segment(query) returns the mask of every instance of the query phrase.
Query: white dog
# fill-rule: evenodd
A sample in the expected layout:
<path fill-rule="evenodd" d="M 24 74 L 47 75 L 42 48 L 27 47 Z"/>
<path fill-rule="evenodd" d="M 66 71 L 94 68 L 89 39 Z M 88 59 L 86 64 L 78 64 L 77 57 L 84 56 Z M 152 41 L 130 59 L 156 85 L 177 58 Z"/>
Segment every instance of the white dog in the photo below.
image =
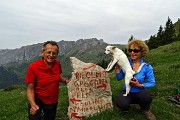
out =
<path fill-rule="evenodd" d="M 111 70 L 116 63 L 119 65 L 125 74 L 125 78 L 126 92 L 127 93 L 123 94 L 123 96 L 127 96 L 128 92 L 129 94 L 130 88 L 130 84 L 129 86 L 130 81 L 133 77 L 133 76 L 135 73 L 132 69 L 129 62 L 127 57 L 124 52 L 115 46 L 108 45 L 105 50 L 106 55 L 107 54 L 112 53 L 113 55 L 114 60 L 110 60 L 112 61 L 109 63 L 107 68 L 106 69 L 107 72 Z"/>

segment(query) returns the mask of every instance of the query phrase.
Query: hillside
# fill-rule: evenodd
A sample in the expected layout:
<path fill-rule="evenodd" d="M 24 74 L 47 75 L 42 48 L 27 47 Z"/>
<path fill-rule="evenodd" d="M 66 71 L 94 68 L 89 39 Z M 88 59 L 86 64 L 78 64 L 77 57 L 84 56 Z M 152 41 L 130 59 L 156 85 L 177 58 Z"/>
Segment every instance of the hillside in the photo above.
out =
<path fill-rule="evenodd" d="M 14 82 L 15 80 L 17 84 L 20 83 L 21 83 L 21 80 L 20 82 L 17 76 L 14 72 L 13 70 L 9 69 L 9 70 L 1 66 L 0 67 L 0 88 L 6 87 L 12 85 Z"/>
<path fill-rule="evenodd" d="M 180 53 L 179 49 L 180 47 L 180 41 L 177 41 L 150 51 L 149 55 L 145 59 L 153 66 L 155 74 L 156 82 L 156 86 L 149 90 L 152 92 L 154 99 L 151 108 L 152 112 L 156 115 L 157 120 L 179 120 L 180 116 L 179 106 L 176 105 L 168 100 L 169 97 L 177 94 L 177 87 L 180 82 Z M 1 111 L 0 112 L 0 120 L 25 120 L 27 115 L 27 102 L 26 97 L 25 90 L 24 86 L 16 87 L 17 86 L 6 89 L 1 89 L 0 92 L 1 99 L 0 100 Z M 132 106 L 129 112 L 124 113 L 119 111 L 115 108 L 111 111 L 106 111 L 92 117 L 83 120 L 137 120 L 142 119 L 140 120 L 145 120 L 145 118 L 138 108 Z M 59 101 L 57 115 L 57 120 L 68 120 L 67 114 L 68 104 L 67 88 L 65 86 L 61 86 L 61 92 L 59 96 Z M 111 81 L 111 87 L 113 95 L 112 96 L 113 103 L 115 103 L 115 100 L 125 81 L 118 81 L 115 79 L 114 70 L 109 74 Z"/>
<path fill-rule="evenodd" d="M 156 87 L 157 91 L 162 92 L 162 93 L 167 95 L 175 93 L 177 88 L 177 85 L 180 84 L 180 50 L 179 52 L 180 45 L 180 41 L 177 41 L 170 44 L 163 46 L 160 47 L 156 49 L 152 50 L 151 51 L 149 55 L 145 58 L 154 66 L 154 70 L 156 77 L 157 85 Z M 160 87 L 160 91 L 159 89 Z"/>

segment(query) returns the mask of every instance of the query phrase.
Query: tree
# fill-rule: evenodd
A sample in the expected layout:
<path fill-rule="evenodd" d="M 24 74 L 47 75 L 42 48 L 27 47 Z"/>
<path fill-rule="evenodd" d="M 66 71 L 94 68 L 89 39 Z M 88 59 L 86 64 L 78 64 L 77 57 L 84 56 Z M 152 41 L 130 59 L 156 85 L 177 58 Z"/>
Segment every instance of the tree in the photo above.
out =
<path fill-rule="evenodd" d="M 180 27 L 177 28 L 176 29 L 177 30 L 179 30 L 179 31 L 176 32 L 179 34 L 176 34 L 175 28 L 175 26 L 172 22 L 170 18 L 168 16 L 168 19 L 164 28 L 164 30 L 161 24 L 160 26 L 157 34 L 157 37 L 156 35 L 152 36 L 152 34 L 148 42 L 147 41 L 147 45 L 148 45 L 150 49 L 154 49 L 160 46 L 165 45 L 171 43 L 176 40 L 179 40 L 180 38 L 180 33 Z M 176 26 L 177 27 L 177 23 Z M 180 26 L 179 24 L 178 26 Z M 179 22 L 179 19 L 178 20 Z"/>
<path fill-rule="evenodd" d="M 147 43 L 148 46 L 150 50 L 153 49 L 157 48 L 159 45 L 158 44 L 157 37 L 154 35 L 153 37 L 152 34 L 148 42 Z"/>
<path fill-rule="evenodd" d="M 128 41 L 128 42 L 134 39 L 134 36 L 132 34 L 131 36 Z"/>
<path fill-rule="evenodd" d="M 178 38 L 180 38 L 180 28 L 179 26 Z"/>
<path fill-rule="evenodd" d="M 157 35 L 157 42 L 158 46 L 161 46 L 163 42 L 163 38 L 164 32 L 162 25 L 160 25 Z"/>
<path fill-rule="evenodd" d="M 162 43 L 163 41 L 162 45 L 168 44 L 174 41 L 176 37 L 175 32 L 174 26 L 170 18 L 168 16 L 168 21 L 166 23 L 165 29 L 163 37 L 163 40 Z"/>
<path fill-rule="evenodd" d="M 162 38 L 163 38 L 163 33 L 164 33 L 162 25 L 160 25 L 157 35 L 157 37 Z"/>
<path fill-rule="evenodd" d="M 157 42 L 158 46 L 165 45 L 166 43 L 164 41 L 164 31 L 162 25 L 160 25 L 157 35 Z"/>

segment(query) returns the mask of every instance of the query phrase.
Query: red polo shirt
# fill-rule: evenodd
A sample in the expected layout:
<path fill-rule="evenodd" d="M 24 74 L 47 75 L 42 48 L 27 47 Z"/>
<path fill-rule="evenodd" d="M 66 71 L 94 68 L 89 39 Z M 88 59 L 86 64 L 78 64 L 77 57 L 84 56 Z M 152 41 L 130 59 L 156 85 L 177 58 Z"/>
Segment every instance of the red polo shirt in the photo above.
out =
<path fill-rule="evenodd" d="M 33 83 L 35 84 L 34 91 L 36 96 L 45 104 L 50 104 L 57 103 L 58 101 L 59 88 L 60 76 L 61 72 L 62 74 L 61 66 L 60 62 L 56 60 L 54 62 L 51 68 L 50 68 L 45 64 L 43 59 L 32 63 L 29 65 L 27 73 L 25 78 L 25 82 L 29 83 Z"/>

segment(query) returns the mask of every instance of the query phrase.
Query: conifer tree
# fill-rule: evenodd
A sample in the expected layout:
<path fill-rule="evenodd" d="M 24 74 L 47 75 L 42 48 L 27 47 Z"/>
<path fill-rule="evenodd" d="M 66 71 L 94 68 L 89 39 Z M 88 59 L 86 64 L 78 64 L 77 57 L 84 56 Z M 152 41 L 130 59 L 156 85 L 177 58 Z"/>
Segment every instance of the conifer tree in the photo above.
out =
<path fill-rule="evenodd" d="M 175 41 L 180 41 L 180 28 L 179 26 L 177 33 L 176 32 L 177 35 Z"/>
<path fill-rule="evenodd" d="M 176 37 L 175 32 L 174 26 L 170 18 L 168 16 L 168 21 L 166 23 L 165 29 L 163 37 L 163 40 L 162 43 L 163 41 L 162 45 L 168 44 L 174 41 Z"/>
<path fill-rule="evenodd" d="M 163 42 L 163 38 L 164 32 L 162 25 L 160 25 L 157 35 L 157 42 L 158 46 L 161 46 Z"/>
<path fill-rule="evenodd" d="M 158 43 L 157 38 L 154 34 L 152 37 L 152 34 L 148 42 L 147 43 L 148 46 L 150 50 L 153 49 L 157 48 L 159 46 Z"/>
<path fill-rule="evenodd" d="M 132 34 L 131 36 L 128 41 L 128 42 L 134 39 L 134 36 Z"/>
<path fill-rule="evenodd" d="M 164 33 L 162 25 L 160 25 L 157 35 L 157 37 L 162 38 L 163 38 L 163 33 Z"/>
<path fill-rule="evenodd" d="M 179 27 L 178 37 L 180 37 L 180 29 Z"/>

